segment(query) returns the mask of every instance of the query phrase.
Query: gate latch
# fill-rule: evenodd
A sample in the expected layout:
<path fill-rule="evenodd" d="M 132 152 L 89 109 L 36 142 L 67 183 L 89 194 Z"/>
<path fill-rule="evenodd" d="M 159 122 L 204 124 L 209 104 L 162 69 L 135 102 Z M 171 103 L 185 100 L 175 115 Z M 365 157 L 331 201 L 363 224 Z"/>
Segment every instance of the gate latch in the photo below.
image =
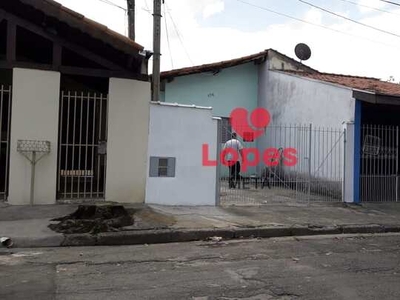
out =
<path fill-rule="evenodd" d="M 98 154 L 101 155 L 105 155 L 107 152 L 107 142 L 105 141 L 100 141 L 98 145 Z"/>

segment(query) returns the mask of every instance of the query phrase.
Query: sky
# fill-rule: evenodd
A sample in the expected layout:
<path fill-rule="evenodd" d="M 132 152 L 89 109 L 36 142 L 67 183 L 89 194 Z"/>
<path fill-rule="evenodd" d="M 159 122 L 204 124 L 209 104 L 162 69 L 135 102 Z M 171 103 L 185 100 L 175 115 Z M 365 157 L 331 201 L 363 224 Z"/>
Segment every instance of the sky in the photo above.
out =
<path fill-rule="evenodd" d="M 303 0 L 345 17 L 378 29 L 363 26 L 328 13 L 297 0 L 165 0 L 162 10 L 161 70 L 163 71 L 231 59 L 256 53 L 271 48 L 296 59 L 294 48 L 299 43 L 305 43 L 311 48 L 312 54 L 311 58 L 303 63 L 322 72 L 372 77 L 400 82 L 400 0 L 393 0 L 398 6 L 378 0 Z M 63 5 L 80 13 L 93 20 L 98 22 L 123 35 L 127 35 L 127 21 L 125 0 L 55 0 Z M 136 0 L 136 42 L 143 46 L 148 50 L 152 50 L 153 30 L 153 0 Z M 271 12 L 270 10 L 296 18 L 296 20 Z M 111 5 L 104 2 L 112 2 L 118 6 Z"/>

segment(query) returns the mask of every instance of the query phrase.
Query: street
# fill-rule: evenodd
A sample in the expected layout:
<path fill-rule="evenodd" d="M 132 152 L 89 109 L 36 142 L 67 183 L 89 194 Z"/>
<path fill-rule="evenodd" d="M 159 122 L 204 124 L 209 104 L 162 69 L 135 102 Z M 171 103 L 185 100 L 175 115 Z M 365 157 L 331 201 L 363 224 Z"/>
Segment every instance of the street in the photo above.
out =
<path fill-rule="evenodd" d="M 189 243 L 133 246 L 68 248 L 24 249 L 0 249 L 0 299 L 97 299 L 195 299 L 199 300 L 216 299 L 286 300 L 291 299 L 400 299 L 400 234 L 383 235 L 363 235 L 299 237 L 268 239 L 261 240 L 209 241 Z"/>

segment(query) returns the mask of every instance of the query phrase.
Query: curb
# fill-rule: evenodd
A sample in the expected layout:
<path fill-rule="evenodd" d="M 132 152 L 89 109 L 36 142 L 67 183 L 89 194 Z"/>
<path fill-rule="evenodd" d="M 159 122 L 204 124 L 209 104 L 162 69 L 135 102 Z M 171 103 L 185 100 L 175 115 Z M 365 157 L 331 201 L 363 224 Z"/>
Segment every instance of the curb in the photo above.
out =
<path fill-rule="evenodd" d="M 268 238 L 279 237 L 302 236 L 324 235 L 347 234 L 365 234 L 388 233 L 396 233 L 400 232 L 400 225 L 348 225 L 320 227 L 300 226 L 282 227 L 278 228 L 274 227 L 256 228 L 218 229 L 181 229 L 133 231 L 102 233 L 95 236 L 88 234 L 84 234 L 70 235 L 66 236 L 61 246 L 104 246 L 127 245 L 154 244 L 184 242 L 202 241 L 214 237 L 219 237 L 225 240 L 252 238 Z"/>
<path fill-rule="evenodd" d="M 11 238 L 14 244 L 13 244 L 12 248 L 29 248 L 54 247 L 58 247 L 62 244 L 65 239 L 64 235 L 59 234 L 58 235 L 43 237 L 21 237 Z"/>
<path fill-rule="evenodd" d="M 85 234 L 72 234 L 61 236 L 55 236 L 51 238 L 18 238 L 13 248 L 61 247 L 92 246 L 106 246 L 129 245 L 155 244 L 185 242 L 202 241 L 214 237 L 219 237 L 223 240 L 227 240 L 253 238 L 268 238 L 298 236 L 333 235 L 346 234 L 366 234 L 389 233 L 400 233 L 400 225 L 389 225 L 369 224 L 367 225 L 352 225 L 324 226 L 320 227 L 310 226 L 270 227 L 222 229 L 173 229 L 151 230 L 126 231 L 101 233 L 97 235 Z"/>

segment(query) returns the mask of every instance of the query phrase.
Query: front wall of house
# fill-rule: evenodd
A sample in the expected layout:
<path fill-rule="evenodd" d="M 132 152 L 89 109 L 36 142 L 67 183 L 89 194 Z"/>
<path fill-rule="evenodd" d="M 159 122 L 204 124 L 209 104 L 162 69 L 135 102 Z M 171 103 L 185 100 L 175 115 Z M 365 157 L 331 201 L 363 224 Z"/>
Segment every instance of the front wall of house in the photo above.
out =
<path fill-rule="evenodd" d="M 224 69 L 218 74 L 204 73 L 185 76 L 177 77 L 170 83 L 166 83 L 165 92 L 165 102 L 203 106 L 208 107 L 212 107 L 214 116 L 221 117 L 229 117 L 232 110 L 239 107 L 246 108 L 249 112 L 257 107 L 258 81 L 258 66 L 251 62 L 246 64 Z M 222 176 L 228 176 L 228 168 L 224 167 L 221 171 Z M 244 143 L 245 148 L 256 147 L 256 143 Z M 255 172 L 255 168 L 250 167 L 247 173 L 252 174 Z"/>
<path fill-rule="evenodd" d="M 287 123 L 308 124 L 312 123 L 318 126 L 332 127 L 337 128 L 341 127 L 343 122 L 354 121 L 355 102 L 352 97 L 352 90 L 331 84 L 290 75 L 274 71 L 261 70 L 269 74 L 264 74 L 259 78 L 263 78 L 264 82 L 259 82 L 263 89 L 260 93 L 259 105 L 269 110 L 272 115 L 272 119 L 274 123 L 283 124 Z"/>
<path fill-rule="evenodd" d="M 286 130 L 283 144 L 275 145 L 267 135 L 263 136 L 259 141 L 258 146 L 261 151 L 270 147 L 280 148 L 295 147 L 297 151 L 298 162 L 297 166 L 290 169 L 302 173 L 308 173 L 309 148 L 311 151 L 311 171 L 320 170 L 317 176 L 331 176 L 332 172 L 341 171 L 341 163 L 338 158 L 333 165 L 326 165 L 339 153 L 343 154 L 343 138 L 339 136 L 343 128 L 343 122 L 354 122 L 355 106 L 355 101 L 352 95 L 352 90 L 335 85 L 299 77 L 275 71 L 270 71 L 265 67 L 260 70 L 260 79 L 259 106 L 266 108 L 271 113 L 272 125 L 297 127 L 294 129 Z M 311 144 L 309 144 L 310 130 L 310 123 L 312 127 Z M 302 130 L 298 126 L 303 126 Z"/>
<path fill-rule="evenodd" d="M 56 200 L 56 185 L 58 134 L 58 127 L 60 78 L 60 74 L 55 72 L 21 69 L 16 68 L 13 72 L 13 87 L 11 129 L 11 138 L 10 159 L 9 192 L 8 200 L 11 205 L 25 205 L 30 203 L 31 169 L 31 165 L 28 160 L 17 151 L 17 140 L 38 140 L 49 141 L 51 144 L 51 152 L 36 164 L 34 204 L 53 204 Z"/>
<path fill-rule="evenodd" d="M 212 118 L 212 111 L 207 109 L 201 109 L 151 104 L 151 109 L 148 162 L 150 157 L 175 159 L 175 175 L 168 177 L 154 177 L 153 173 L 150 177 L 150 163 L 146 171 L 147 176 L 146 203 L 169 205 L 216 205 L 216 166 L 203 166 L 202 154 L 203 144 L 207 144 L 209 148 L 209 160 L 215 160 L 217 149 L 217 121 Z"/>
<path fill-rule="evenodd" d="M 228 117 L 234 108 L 241 107 L 251 110 L 255 108 L 257 104 L 257 80 L 258 82 L 257 66 L 252 63 L 246 64 L 225 69 L 222 69 L 220 73 L 214 75 L 210 73 L 204 73 L 185 76 L 177 77 L 170 83 L 166 83 L 165 92 L 165 102 L 184 104 L 212 107 L 214 116 L 224 117 Z"/>
<path fill-rule="evenodd" d="M 109 89 L 109 108 L 108 131 L 106 189 L 106 200 L 124 203 L 143 203 L 145 199 L 147 153 L 149 125 L 150 83 L 132 80 L 111 78 Z"/>

